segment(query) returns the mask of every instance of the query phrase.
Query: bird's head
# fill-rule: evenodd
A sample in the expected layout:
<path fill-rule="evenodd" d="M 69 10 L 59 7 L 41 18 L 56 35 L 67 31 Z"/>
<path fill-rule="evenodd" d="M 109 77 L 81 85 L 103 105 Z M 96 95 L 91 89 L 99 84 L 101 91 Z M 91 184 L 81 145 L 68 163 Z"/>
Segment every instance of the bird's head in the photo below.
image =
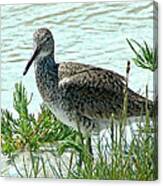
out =
<path fill-rule="evenodd" d="M 34 52 L 31 58 L 27 64 L 27 65 L 23 74 L 23 75 L 27 75 L 26 74 L 32 63 L 36 58 L 41 58 L 45 57 L 49 55 L 54 55 L 54 41 L 51 31 L 46 28 L 41 28 L 37 30 L 33 35 Z"/>

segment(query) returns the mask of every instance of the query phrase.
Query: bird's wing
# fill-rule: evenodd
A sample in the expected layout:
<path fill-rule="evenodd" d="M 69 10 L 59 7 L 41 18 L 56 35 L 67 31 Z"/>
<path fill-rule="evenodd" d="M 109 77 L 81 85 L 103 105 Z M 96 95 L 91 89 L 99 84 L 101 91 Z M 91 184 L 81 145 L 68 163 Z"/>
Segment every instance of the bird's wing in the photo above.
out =
<path fill-rule="evenodd" d="M 110 117 L 110 114 L 115 113 L 117 114 L 121 112 L 123 101 L 123 92 L 125 85 L 125 78 L 114 72 L 107 70 L 90 66 L 88 65 L 74 64 L 77 70 L 74 70 L 72 62 L 69 67 L 68 64 L 61 68 L 60 67 L 59 73 L 60 75 L 59 88 L 62 92 L 64 101 L 72 108 L 68 109 L 76 109 L 81 114 L 86 116 L 90 118 L 94 118 L 105 119 Z M 66 70 L 70 68 L 72 70 Z"/>
<path fill-rule="evenodd" d="M 103 69 L 98 67 L 90 66 L 92 65 L 78 63 L 70 62 L 64 62 L 59 64 L 59 73 L 60 79 L 63 79 L 65 77 L 70 77 L 77 74 L 82 73 L 89 70 L 94 71 L 94 70 L 97 71 L 110 72 L 110 74 L 114 74 L 114 76 L 116 75 L 119 80 L 124 81 L 126 80 L 125 77 L 117 73 L 110 70 Z"/>

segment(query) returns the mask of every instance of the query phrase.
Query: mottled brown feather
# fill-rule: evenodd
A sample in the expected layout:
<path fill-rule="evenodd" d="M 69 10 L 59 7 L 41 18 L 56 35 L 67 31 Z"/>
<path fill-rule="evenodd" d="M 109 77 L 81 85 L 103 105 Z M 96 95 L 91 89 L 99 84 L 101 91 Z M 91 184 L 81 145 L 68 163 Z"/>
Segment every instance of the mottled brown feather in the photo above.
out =
<path fill-rule="evenodd" d="M 124 91 L 126 84 L 124 77 L 112 71 L 87 65 L 76 63 L 62 63 L 59 67 L 59 89 L 62 89 L 63 94 L 63 98 L 67 104 L 71 105 L 72 109 L 78 109 L 79 113 L 89 118 L 104 119 L 108 119 L 113 112 L 116 117 L 120 117 L 123 107 Z M 128 89 L 128 102 L 129 100 L 128 109 L 128 116 L 135 116 L 140 115 L 141 112 L 144 112 L 145 108 L 145 98 L 139 95 L 132 90 Z"/>

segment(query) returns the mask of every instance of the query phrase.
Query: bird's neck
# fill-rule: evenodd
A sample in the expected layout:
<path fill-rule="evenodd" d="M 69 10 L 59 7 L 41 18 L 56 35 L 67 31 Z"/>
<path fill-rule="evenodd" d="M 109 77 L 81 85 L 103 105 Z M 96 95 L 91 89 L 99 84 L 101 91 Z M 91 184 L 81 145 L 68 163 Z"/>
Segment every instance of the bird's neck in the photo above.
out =
<path fill-rule="evenodd" d="M 48 102 L 53 100 L 57 92 L 58 84 L 58 64 L 55 63 L 54 56 L 50 55 L 48 56 L 42 57 L 35 60 L 35 73 L 37 86 L 42 97 L 45 102 Z"/>

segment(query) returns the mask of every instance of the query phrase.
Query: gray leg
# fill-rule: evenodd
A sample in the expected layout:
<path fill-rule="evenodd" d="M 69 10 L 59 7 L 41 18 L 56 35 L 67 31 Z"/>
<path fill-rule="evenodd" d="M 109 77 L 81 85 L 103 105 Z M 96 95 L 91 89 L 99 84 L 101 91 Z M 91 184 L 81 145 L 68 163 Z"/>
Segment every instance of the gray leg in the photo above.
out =
<path fill-rule="evenodd" d="M 91 137 L 92 136 L 88 137 L 88 148 L 89 152 L 92 156 L 93 158 L 93 153 L 91 141 Z"/>

